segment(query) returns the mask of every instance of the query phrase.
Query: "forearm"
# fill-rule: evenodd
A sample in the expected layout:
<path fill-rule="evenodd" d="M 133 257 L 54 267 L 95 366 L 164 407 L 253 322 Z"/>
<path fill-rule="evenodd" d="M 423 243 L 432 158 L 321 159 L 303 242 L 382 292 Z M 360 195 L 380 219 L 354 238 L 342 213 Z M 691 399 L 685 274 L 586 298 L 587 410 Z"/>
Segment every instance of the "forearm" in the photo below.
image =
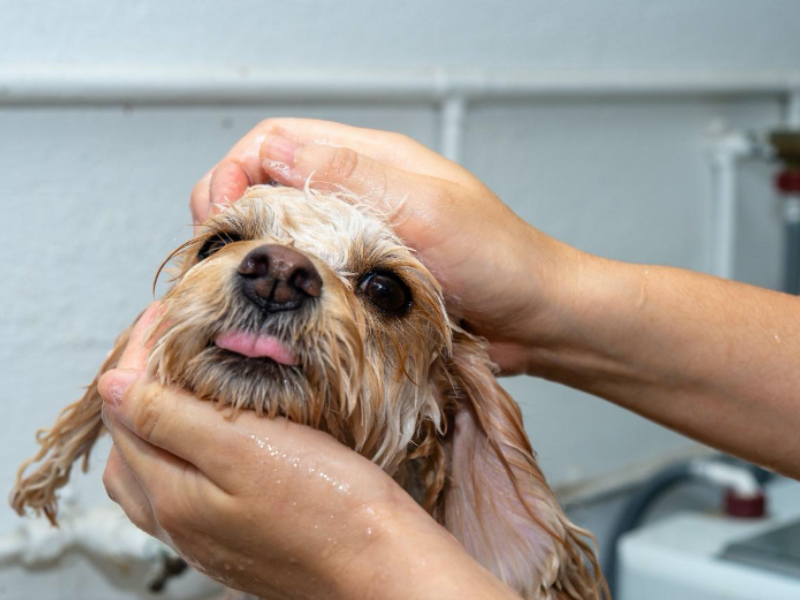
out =
<path fill-rule="evenodd" d="M 338 588 L 335 597 L 350 598 L 379 598 L 383 600 L 479 600 L 512 600 L 520 598 L 515 592 L 470 557 L 456 539 L 406 496 L 398 494 L 397 502 L 383 510 L 372 510 L 371 541 L 347 566 L 336 579 Z"/>
<path fill-rule="evenodd" d="M 800 477 L 800 335 L 800 298 L 679 269 L 627 264 L 574 253 L 557 280 L 561 284 L 543 317 L 547 324 L 533 340 L 527 359 L 528 372 L 595 394 L 696 439 L 794 477 Z"/>

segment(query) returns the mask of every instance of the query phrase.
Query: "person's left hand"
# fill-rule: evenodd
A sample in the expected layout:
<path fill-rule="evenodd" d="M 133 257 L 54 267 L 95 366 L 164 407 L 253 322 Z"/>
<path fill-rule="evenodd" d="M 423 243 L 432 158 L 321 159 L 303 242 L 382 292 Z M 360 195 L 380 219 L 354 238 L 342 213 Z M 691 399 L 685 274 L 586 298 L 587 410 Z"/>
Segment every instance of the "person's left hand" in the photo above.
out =
<path fill-rule="evenodd" d="M 249 410 L 227 419 L 228 413 L 181 390 L 167 388 L 147 378 L 145 368 L 148 351 L 146 337 L 159 309 L 154 303 L 135 326 L 119 366 L 102 376 L 99 387 L 104 400 L 104 420 L 115 442 L 104 473 L 105 488 L 137 526 L 173 547 L 189 564 L 225 585 L 271 599 L 318 597 L 353 597 L 362 595 L 380 569 L 363 564 L 382 556 L 377 550 L 403 537 L 391 532 L 400 517 L 427 535 L 448 535 L 378 467 L 324 433 L 280 419 L 259 418 Z"/>

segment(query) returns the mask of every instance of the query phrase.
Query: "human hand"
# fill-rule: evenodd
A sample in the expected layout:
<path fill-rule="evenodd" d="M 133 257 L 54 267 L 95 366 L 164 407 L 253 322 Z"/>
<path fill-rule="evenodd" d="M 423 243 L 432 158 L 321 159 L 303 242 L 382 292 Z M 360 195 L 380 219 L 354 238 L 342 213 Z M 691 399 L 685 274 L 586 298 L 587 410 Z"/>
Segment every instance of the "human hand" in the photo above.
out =
<path fill-rule="evenodd" d="M 374 203 L 379 209 L 393 215 L 394 230 L 411 246 L 443 285 L 451 313 L 473 332 L 490 340 L 492 357 L 506 373 L 526 371 L 526 353 L 533 339 L 542 344 L 557 320 L 547 313 L 562 304 L 547 296 L 557 294 L 562 280 L 579 253 L 532 228 L 512 211 L 473 174 L 409 138 L 396 133 L 356 128 L 329 122 L 299 119 L 267 119 L 252 130 L 194 188 L 191 204 L 196 224 L 202 222 L 210 212 L 239 198 L 247 186 L 272 181 L 300 188 L 311 178 L 311 187 L 323 189 L 344 188 Z"/>
<path fill-rule="evenodd" d="M 293 598 L 425 597 L 425 591 L 448 590 L 455 597 L 511 597 L 511 591 L 468 557 L 461 547 L 378 467 L 324 433 L 281 419 L 269 420 L 246 410 L 231 418 L 211 403 L 200 401 L 186 391 L 168 388 L 146 378 L 147 334 L 157 316 L 158 304 L 151 305 L 135 326 L 117 368 L 104 374 L 98 386 L 104 401 L 103 415 L 114 442 L 104 474 L 104 483 L 111 498 L 119 503 L 134 524 L 174 548 L 190 565 L 227 586 L 273 600 Z"/>
<path fill-rule="evenodd" d="M 169 389 L 147 379 L 144 373 L 147 354 L 145 336 L 158 311 L 156 304 L 146 312 L 135 327 L 118 368 L 104 374 L 99 385 L 104 401 L 104 419 L 115 442 L 103 478 L 108 491 L 137 526 L 173 547 L 192 566 L 224 584 L 269 598 L 316 596 L 320 589 L 335 590 L 334 580 L 346 573 L 351 563 L 380 535 L 382 513 L 402 500 L 399 488 L 375 465 L 320 432 L 282 420 L 259 419 L 253 412 L 244 412 L 231 419 L 209 402 L 201 402 L 185 391 Z"/>

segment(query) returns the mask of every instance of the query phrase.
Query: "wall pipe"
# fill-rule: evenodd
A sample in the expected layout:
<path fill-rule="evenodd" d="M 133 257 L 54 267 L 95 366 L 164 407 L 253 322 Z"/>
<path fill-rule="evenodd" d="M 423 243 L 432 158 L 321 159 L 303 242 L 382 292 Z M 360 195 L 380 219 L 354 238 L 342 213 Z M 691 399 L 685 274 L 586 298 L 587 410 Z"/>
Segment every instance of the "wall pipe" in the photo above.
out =
<path fill-rule="evenodd" d="M 790 94 L 788 109 L 800 122 L 800 71 L 719 74 L 698 72 L 595 72 L 569 73 L 449 69 L 439 68 L 415 70 L 373 71 L 270 70 L 245 68 L 207 69 L 185 66 L 169 68 L 42 65 L 0 67 L 0 106 L 127 105 L 206 105 L 225 104 L 242 105 L 281 101 L 340 102 L 439 103 L 441 129 L 440 150 L 448 158 L 458 162 L 468 102 L 580 97 L 637 97 L 720 96 L 764 94 Z"/>
<path fill-rule="evenodd" d="M 785 121 L 787 129 L 796 130 L 800 129 L 800 87 L 796 88 L 796 89 L 789 91 L 787 100 Z"/>
<path fill-rule="evenodd" d="M 710 272 L 719 277 L 730 279 L 734 278 L 737 220 L 737 164 L 739 160 L 753 152 L 753 144 L 747 136 L 739 132 L 722 135 L 715 144 L 712 153 L 712 165 L 714 177 L 714 197 L 712 205 L 711 236 L 711 259 Z"/>
<path fill-rule="evenodd" d="M 247 104 L 286 100 L 333 101 L 439 102 L 449 97 L 458 96 L 470 101 L 571 97 L 603 97 L 728 96 L 784 94 L 800 90 L 800 70 L 776 72 L 733 72 L 726 74 L 707 72 L 661 72 L 627 71 L 591 72 L 501 71 L 481 69 L 355 70 L 275 70 L 240 68 L 216 69 L 176 66 L 171 68 L 123 66 L 76 66 L 50 65 L 0 66 L 0 105 L 129 104 Z"/>
<path fill-rule="evenodd" d="M 440 146 L 441 154 L 447 158 L 455 162 L 459 162 L 462 144 L 464 123 L 466 118 L 467 102 L 463 96 L 455 96 L 447 98 L 441 105 L 440 112 L 441 133 Z"/>

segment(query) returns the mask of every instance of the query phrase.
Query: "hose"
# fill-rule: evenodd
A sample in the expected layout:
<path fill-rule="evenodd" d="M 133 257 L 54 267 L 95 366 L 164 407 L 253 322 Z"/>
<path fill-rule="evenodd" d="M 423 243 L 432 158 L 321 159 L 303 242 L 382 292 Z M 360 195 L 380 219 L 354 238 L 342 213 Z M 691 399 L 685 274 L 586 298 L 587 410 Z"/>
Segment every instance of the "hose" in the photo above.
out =
<path fill-rule="evenodd" d="M 765 470 L 731 457 L 720 457 L 712 459 L 696 459 L 678 463 L 670 466 L 659 472 L 646 481 L 635 490 L 622 510 L 611 531 L 608 543 L 610 550 L 605 561 L 604 572 L 613 598 L 616 594 L 618 570 L 618 545 L 621 537 L 641 524 L 654 501 L 667 491 L 683 483 L 690 481 L 700 481 L 711 484 L 739 488 L 740 492 L 746 495 L 751 494 L 755 489 L 759 494 L 761 488 L 773 475 Z"/>

